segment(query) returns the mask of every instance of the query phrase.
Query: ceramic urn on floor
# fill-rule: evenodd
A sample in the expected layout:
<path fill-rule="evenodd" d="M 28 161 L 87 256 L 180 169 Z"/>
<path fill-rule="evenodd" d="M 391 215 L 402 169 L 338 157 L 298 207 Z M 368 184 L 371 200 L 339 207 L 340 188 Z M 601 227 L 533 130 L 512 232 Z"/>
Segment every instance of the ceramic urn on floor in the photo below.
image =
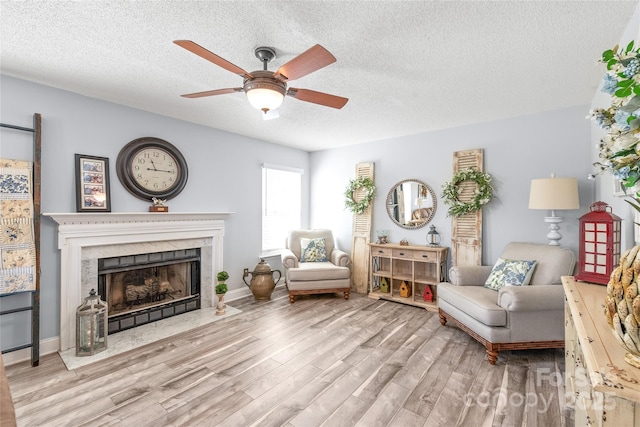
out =
<path fill-rule="evenodd" d="M 243 280 L 245 283 L 251 290 L 256 300 L 270 300 L 273 291 L 276 285 L 279 281 L 281 277 L 281 272 L 278 270 L 272 270 L 269 264 L 262 258 L 261 258 L 259 263 L 252 272 L 246 272 L 243 276 Z M 246 278 L 250 273 L 252 276 L 250 283 L 247 283 Z M 273 273 L 278 273 L 278 277 L 275 282 L 273 278 Z"/>

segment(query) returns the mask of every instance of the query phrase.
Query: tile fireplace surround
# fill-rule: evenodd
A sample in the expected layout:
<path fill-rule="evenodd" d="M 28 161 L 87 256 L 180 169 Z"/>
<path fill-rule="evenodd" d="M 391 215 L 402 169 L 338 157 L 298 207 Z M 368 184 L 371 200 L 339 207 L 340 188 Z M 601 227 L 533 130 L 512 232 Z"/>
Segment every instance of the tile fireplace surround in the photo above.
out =
<path fill-rule="evenodd" d="M 60 298 L 61 302 L 60 337 L 60 351 L 64 351 L 75 347 L 75 325 L 76 309 L 88 295 L 91 288 L 97 288 L 98 262 L 99 258 L 167 251 L 179 249 L 201 248 L 201 308 L 214 306 L 214 273 L 223 269 L 223 249 L 224 221 L 231 213 L 47 213 L 42 215 L 52 218 L 58 225 L 58 247 L 60 251 Z"/>

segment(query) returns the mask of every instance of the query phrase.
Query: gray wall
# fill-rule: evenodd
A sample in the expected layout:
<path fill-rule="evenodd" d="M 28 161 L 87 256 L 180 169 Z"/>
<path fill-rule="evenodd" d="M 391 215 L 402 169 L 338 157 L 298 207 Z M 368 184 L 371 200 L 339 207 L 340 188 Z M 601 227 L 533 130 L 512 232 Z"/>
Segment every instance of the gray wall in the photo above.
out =
<path fill-rule="evenodd" d="M 258 262 L 261 248 L 261 163 L 279 164 L 303 169 L 303 226 L 308 226 L 309 153 L 181 121 L 5 76 L 0 76 L 2 95 L 0 101 L 0 122 L 31 127 L 33 113 L 42 113 L 42 212 L 75 212 L 74 153 L 108 157 L 110 161 L 112 212 L 147 212 L 149 204 L 130 195 L 119 182 L 115 170 L 115 164 L 118 152 L 128 142 L 141 136 L 155 136 L 171 142 L 181 150 L 189 165 L 189 179 L 183 193 L 168 202 L 171 212 L 231 211 L 235 213 L 227 220 L 225 235 L 224 267 L 230 274 L 229 284 L 231 290 L 244 287 L 241 276 L 243 268 L 253 269 Z M 59 256 L 56 224 L 48 217 L 42 221 L 41 261 L 42 265 L 41 300 L 41 335 L 43 339 L 59 336 Z M 15 131 L 1 129 L 0 156 L 11 157 L 16 153 L 14 146 L 24 147 L 31 139 Z M 3 307 L 23 303 L 3 298 Z M 16 344 L 5 342 L 7 331 L 3 330 L 3 349 Z M 3 321 L 4 326 L 14 321 Z"/>
<path fill-rule="evenodd" d="M 349 250 L 351 246 L 351 213 L 344 209 L 344 192 L 349 180 L 354 177 L 356 163 L 371 161 L 375 163 L 375 180 L 377 188 L 373 211 L 372 238 L 379 229 L 390 230 L 390 241 L 397 242 L 404 238 L 413 244 L 425 244 L 428 227 L 417 230 L 405 230 L 392 223 L 385 210 L 385 201 L 388 191 L 399 181 L 410 178 L 423 180 L 432 187 L 438 197 L 437 213 L 431 223 L 440 231 L 443 245 L 449 246 L 451 237 L 451 221 L 440 196 L 442 185 L 452 178 L 453 152 L 473 148 L 484 148 L 484 170 L 493 176 L 495 198 L 483 210 L 483 262 L 492 265 L 508 241 L 521 241 L 547 243 L 547 224 L 543 221 L 548 212 L 528 209 L 530 179 L 549 177 L 552 171 L 559 177 L 578 177 L 580 193 L 580 210 L 559 212 L 564 218 L 560 231 L 563 236 L 561 244 L 577 252 L 577 220 L 593 201 L 593 183 L 585 178 L 592 171 L 589 144 L 590 123 L 585 117 L 590 107 L 584 105 L 561 110 L 374 142 L 336 149 L 311 153 L 311 226 L 336 229 L 337 239 L 341 248 Z"/>

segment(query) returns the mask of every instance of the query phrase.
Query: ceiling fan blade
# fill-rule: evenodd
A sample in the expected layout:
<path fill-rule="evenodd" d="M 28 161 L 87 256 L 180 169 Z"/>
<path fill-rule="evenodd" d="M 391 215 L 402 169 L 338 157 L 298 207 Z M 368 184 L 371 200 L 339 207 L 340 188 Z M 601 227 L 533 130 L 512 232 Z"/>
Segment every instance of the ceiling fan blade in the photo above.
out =
<path fill-rule="evenodd" d="M 243 92 L 242 86 L 237 88 L 229 88 L 213 90 L 194 93 L 180 95 L 183 97 L 188 98 L 196 98 L 212 96 L 225 94 L 237 92 Z"/>
<path fill-rule="evenodd" d="M 340 109 L 348 102 L 348 98 L 341 97 L 325 93 L 315 91 L 307 89 L 289 88 L 287 92 L 287 95 L 299 100 L 313 103 L 338 109 Z"/>
<path fill-rule="evenodd" d="M 282 66 L 274 73 L 274 77 L 287 81 L 288 80 L 295 80 L 336 62 L 336 58 L 327 50 L 319 44 L 317 44 L 288 62 Z"/>
<path fill-rule="evenodd" d="M 175 40 L 174 43 L 181 47 L 223 68 L 240 76 L 248 78 L 253 78 L 253 76 L 241 68 L 221 57 L 213 53 L 194 42 L 189 40 Z"/>

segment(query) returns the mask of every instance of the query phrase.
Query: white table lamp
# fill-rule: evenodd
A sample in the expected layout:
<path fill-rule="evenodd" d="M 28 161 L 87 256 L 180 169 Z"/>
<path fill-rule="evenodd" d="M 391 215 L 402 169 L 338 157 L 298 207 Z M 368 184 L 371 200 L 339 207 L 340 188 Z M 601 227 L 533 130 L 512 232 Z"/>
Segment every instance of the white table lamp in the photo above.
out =
<path fill-rule="evenodd" d="M 551 178 L 539 179 L 533 179 L 531 183 L 529 203 L 529 209 L 537 209 L 550 210 L 552 215 L 545 217 L 545 222 L 549 223 L 549 232 L 546 237 L 549 239 L 549 245 L 559 246 L 559 241 L 562 237 L 558 230 L 563 218 L 556 215 L 556 210 L 572 210 L 579 209 L 579 198 L 578 187 L 576 178 L 558 178 L 552 173 Z"/>

